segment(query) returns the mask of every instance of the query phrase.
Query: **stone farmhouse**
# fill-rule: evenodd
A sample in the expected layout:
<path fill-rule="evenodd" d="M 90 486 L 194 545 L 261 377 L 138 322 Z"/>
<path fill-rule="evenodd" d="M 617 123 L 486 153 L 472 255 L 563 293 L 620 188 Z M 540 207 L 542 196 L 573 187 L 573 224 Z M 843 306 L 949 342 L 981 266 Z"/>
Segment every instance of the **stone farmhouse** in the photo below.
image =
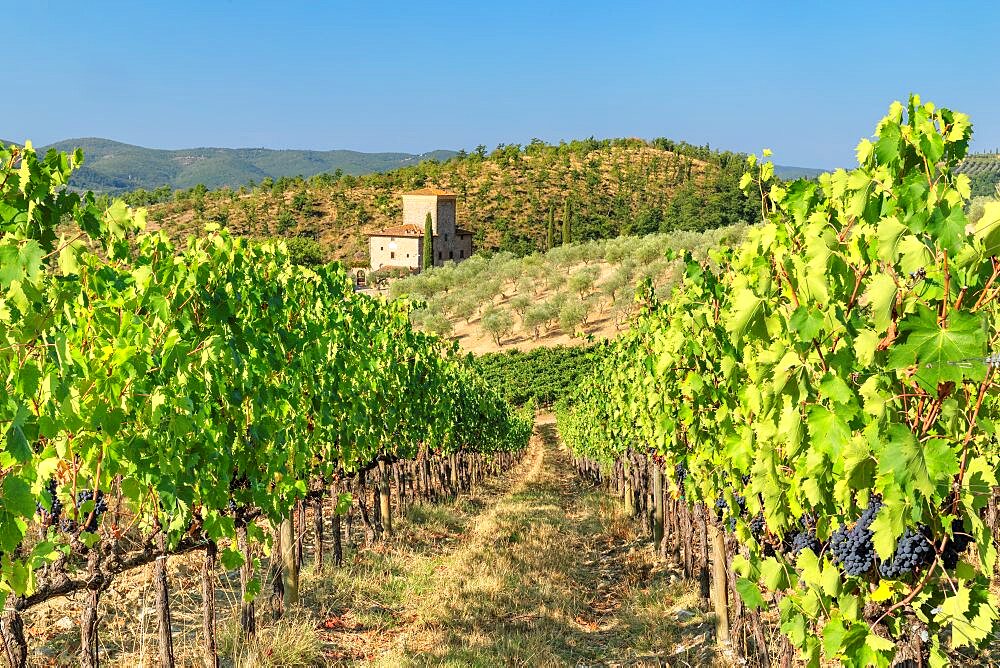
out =
<path fill-rule="evenodd" d="M 470 257 L 473 251 L 473 233 L 456 226 L 456 194 L 435 188 L 423 188 L 403 194 L 403 221 L 401 225 L 389 227 L 369 235 L 371 271 L 388 268 L 404 269 L 417 273 L 421 270 L 426 216 L 430 212 L 432 223 L 432 257 L 435 266 L 440 266 L 449 260 L 459 262 Z"/>

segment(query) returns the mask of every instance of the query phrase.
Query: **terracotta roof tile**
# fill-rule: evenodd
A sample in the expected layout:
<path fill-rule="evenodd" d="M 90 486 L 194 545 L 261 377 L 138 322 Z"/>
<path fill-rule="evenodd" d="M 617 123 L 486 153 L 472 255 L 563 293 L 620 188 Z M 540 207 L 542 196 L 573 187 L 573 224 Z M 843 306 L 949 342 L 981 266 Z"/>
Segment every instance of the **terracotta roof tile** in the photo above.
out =
<path fill-rule="evenodd" d="M 428 187 L 403 193 L 404 196 L 408 195 L 427 196 L 450 197 L 457 197 L 456 193 L 436 188 Z"/>
<path fill-rule="evenodd" d="M 424 232 L 423 228 L 412 224 L 405 224 L 402 225 L 390 227 L 369 234 L 369 236 L 407 237 L 422 237 Z"/>

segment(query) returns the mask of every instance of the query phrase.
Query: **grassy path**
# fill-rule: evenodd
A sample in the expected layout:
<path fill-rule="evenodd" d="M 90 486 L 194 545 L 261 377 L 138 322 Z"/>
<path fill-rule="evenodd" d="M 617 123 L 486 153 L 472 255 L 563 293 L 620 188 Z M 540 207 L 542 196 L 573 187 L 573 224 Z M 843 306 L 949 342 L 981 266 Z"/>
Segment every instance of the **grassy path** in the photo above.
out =
<path fill-rule="evenodd" d="M 442 523 L 458 531 L 453 547 L 435 553 L 410 542 L 412 552 L 385 552 L 378 566 L 363 566 L 389 576 L 369 582 L 366 593 L 347 583 L 364 580 L 363 573 L 342 572 L 335 587 L 352 600 L 370 600 L 375 604 L 358 613 L 356 605 L 324 638 L 328 658 L 336 660 L 338 649 L 354 648 L 355 654 L 338 656 L 382 666 L 417 665 L 491 666 L 596 665 L 710 665 L 714 661 L 702 639 L 707 626 L 698 609 L 693 589 L 652 558 L 650 549 L 601 492 L 585 490 L 570 472 L 568 457 L 559 447 L 552 418 L 544 415 L 537 426 L 537 437 L 524 463 L 478 514 L 462 517 L 461 508 L 439 510 L 436 517 L 410 518 L 427 526 Z M 676 652 L 679 644 L 692 649 Z"/>
<path fill-rule="evenodd" d="M 397 535 L 370 548 L 348 549 L 346 565 L 317 573 L 308 565 L 301 576 L 302 604 L 275 621 L 265 612 L 267 594 L 260 598 L 258 640 L 248 645 L 237 639 L 238 584 L 233 573 L 221 578 L 215 593 L 219 610 L 219 647 L 224 668 L 348 665 L 399 666 L 707 666 L 715 662 L 705 635 L 709 627 L 698 605 L 695 589 L 652 556 L 652 549 L 635 524 L 624 519 L 612 499 L 576 480 L 550 415 L 541 415 L 528 453 L 512 471 L 451 502 L 414 506 L 396 523 Z M 135 571 L 102 599 L 102 637 L 108 666 L 156 666 L 156 629 L 149 572 Z M 200 562 L 197 554 L 170 560 L 175 648 L 180 665 L 198 665 L 200 648 Z M 67 600 L 49 610 L 39 610 L 28 620 L 34 648 L 31 666 L 74 665 L 78 645 L 78 602 Z"/>

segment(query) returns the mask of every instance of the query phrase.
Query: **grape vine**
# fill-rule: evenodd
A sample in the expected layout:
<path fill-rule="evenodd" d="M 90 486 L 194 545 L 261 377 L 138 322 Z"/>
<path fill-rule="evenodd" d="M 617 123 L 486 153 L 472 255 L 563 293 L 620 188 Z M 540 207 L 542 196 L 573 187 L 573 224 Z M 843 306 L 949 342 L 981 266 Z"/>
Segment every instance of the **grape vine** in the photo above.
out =
<path fill-rule="evenodd" d="M 675 498 L 724 510 L 735 509 L 734 489 L 745 497 L 745 512 L 728 513 L 741 546 L 731 565 L 744 603 L 751 608 L 777 607 L 784 635 L 807 663 L 834 660 L 850 666 L 888 666 L 915 619 L 927 628 L 926 654 L 930 665 L 945 665 L 956 649 L 986 643 L 997 626 L 998 599 L 989 586 L 997 561 L 996 544 L 983 515 L 998 476 L 996 364 L 1000 253 L 1000 207 L 993 208 L 970 230 L 963 209 L 970 196 L 969 178 L 954 170 L 967 151 L 972 129 L 967 116 L 912 98 L 906 104 L 894 103 L 874 134 L 857 146 L 858 167 L 788 184 L 774 180 L 772 163 L 750 156 L 742 187 L 760 200 L 765 223 L 739 248 L 719 249 L 706 264 L 683 257 L 685 280 L 664 303 L 639 295 L 646 307 L 629 333 L 610 345 L 598 370 L 556 409 L 560 433 L 578 456 L 610 463 L 639 448 L 653 447 L 668 469 L 683 462 L 686 472 Z M 791 536 L 778 551 L 773 540 L 755 540 L 761 513 L 770 536 Z"/>
<path fill-rule="evenodd" d="M 12 596 L 18 609 L 60 592 L 46 565 L 63 562 L 70 552 L 110 555 L 123 564 L 142 561 L 114 553 L 116 544 L 130 531 L 142 539 L 128 544 L 148 547 L 153 536 L 166 536 L 165 551 L 194 541 L 218 543 L 221 562 L 231 569 L 241 565 L 248 547 L 239 545 L 241 523 L 251 542 L 268 540 L 248 516 L 281 522 L 308 493 L 311 480 L 327 480 L 368 466 L 380 457 L 411 458 L 418 453 L 503 452 L 523 449 L 531 433 L 531 408 L 516 412 L 479 376 L 457 346 L 411 329 L 407 304 L 355 295 L 344 269 L 336 264 L 311 269 L 294 265 L 283 242 L 255 242 L 213 229 L 177 248 L 161 233 L 144 231 L 145 213 L 117 201 L 101 210 L 92 195 L 79 195 L 65 188 L 83 155 L 38 154 L 29 145 L 0 149 L 0 507 L 0 603 Z M 250 583 L 249 596 L 260 590 L 259 581 Z"/>

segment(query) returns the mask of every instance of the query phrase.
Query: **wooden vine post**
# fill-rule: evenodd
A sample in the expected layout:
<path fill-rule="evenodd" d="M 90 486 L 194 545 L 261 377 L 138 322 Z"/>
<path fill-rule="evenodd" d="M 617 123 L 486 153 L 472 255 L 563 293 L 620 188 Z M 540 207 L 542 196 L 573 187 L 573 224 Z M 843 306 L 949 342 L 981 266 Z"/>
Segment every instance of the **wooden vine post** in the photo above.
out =
<path fill-rule="evenodd" d="M 249 595 L 249 585 L 253 578 L 253 560 L 249 545 L 248 534 L 245 520 L 240 514 L 237 518 L 236 526 L 238 547 L 243 557 L 244 561 L 240 568 L 240 583 L 241 587 L 240 610 L 240 627 L 242 636 L 246 640 L 252 639 L 256 633 L 256 626 L 255 603 Z"/>
<path fill-rule="evenodd" d="M 284 614 L 285 606 L 285 571 L 283 567 L 284 551 L 282 547 L 283 543 L 287 546 L 289 541 L 283 540 L 281 522 L 272 525 L 272 545 L 267 574 L 265 582 L 269 582 L 271 586 L 268 603 L 272 618 L 277 621 Z M 289 552 L 294 560 L 294 551 Z"/>
<path fill-rule="evenodd" d="M 100 585 L 95 582 L 87 589 L 81 623 L 81 640 L 80 661 L 82 668 L 98 668 L 100 664 L 99 653 L 98 618 L 98 610 L 100 595 Z M 96 545 L 88 551 L 88 574 L 93 582 L 97 580 L 100 554 Z"/>
<path fill-rule="evenodd" d="M 730 644 L 730 634 L 728 604 L 728 583 L 725 540 L 723 533 L 715 523 L 710 523 L 708 529 L 711 542 L 712 555 L 711 559 L 712 567 L 712 597 L 716 618 L 716 628 L 717 642 L 721 645 Z"/>
<path fill-rule="evenodd" d="M 216 638 L 215 576 L 218 547 L 214 541 L 209 540 L 206 546 L 202 569 L 202 590 L 203 628 L 202 632 L 203 642 L 203 664 L 205 668 L 218 668 L 219 662 Z"/>
<path fill-rule="evenodd" d="M 334 482 L 333 489 L 333 499 L 334 505 L 332 521 L 333 543 L 333 559 L 335 566 L 340 567 L 343 563 L 343 549 L 342 540 L 341 517 L 339 510 L 341 488 L 341 483 L 339 479 Z"/>
<path fill-rule="evenodd" d="M 622 463 L 623 497 L 624 495 L 624 508 L 626 516 L 633 517 L 636 511 L 635 496 L 632 485 L 632 480 L 629 462 L 627 458 L 623 458 Z"/>
<path fill-rule="evenodd" d="M 173 668 L 175 662 L 171 626 L 171 619 L 167 570 L 167 548 L 166 537 L 162 529 L 156 537 L 159 554 L 154 563 L 154 584 L 156 592 L 156 601 L 158 624 L 159 648 L 159 661 L 161 668 Z"/>
<path fill-rule="evenodd" d="M 293 525 L 295 530 L 295 553 L 296 573 L 300 572 L 304 558 L 304 548 L 306 525 L 306 503 L 302 498 L 296 502 Z"/>
<path fill-rule="evenodd" d="M 390 477 L 387 463 L 384 459 L 380 459 L 378 465 L 380 477 L 379 486 L 379 501 L 380 513 L 383 529 L 383 535 L 386 539 L 393 534 L 390 499 Z"/>
<path fill-rule="evenodd" d="M 299 603 L 298 580 L 299 582 L 296 554 L 296 538 L 293 518 L 290 516 L 283 519 L 279 527 L 280 545 L 280 562 L 282 566 L 281 578 L 283 587 L 283 600 L 285 608 Z"/>
<path fill-rule="evenodd" d="M 315 568 L 316 572 L 322 573 L 324 569 L 324 553 L 323 549 L 324 533 L 324 524 L 323 503 L 324 497 L 321 486 L 313 505 L 314 550 Z"/>
<path fill-rule="evenodd" d="M 653 482 L 653 535 L 654 549 L 657 554 L 660 553 L 664 536 L 664 501 L 663 478 L 659 465 L 654 463 L 652 472 Z"/>

